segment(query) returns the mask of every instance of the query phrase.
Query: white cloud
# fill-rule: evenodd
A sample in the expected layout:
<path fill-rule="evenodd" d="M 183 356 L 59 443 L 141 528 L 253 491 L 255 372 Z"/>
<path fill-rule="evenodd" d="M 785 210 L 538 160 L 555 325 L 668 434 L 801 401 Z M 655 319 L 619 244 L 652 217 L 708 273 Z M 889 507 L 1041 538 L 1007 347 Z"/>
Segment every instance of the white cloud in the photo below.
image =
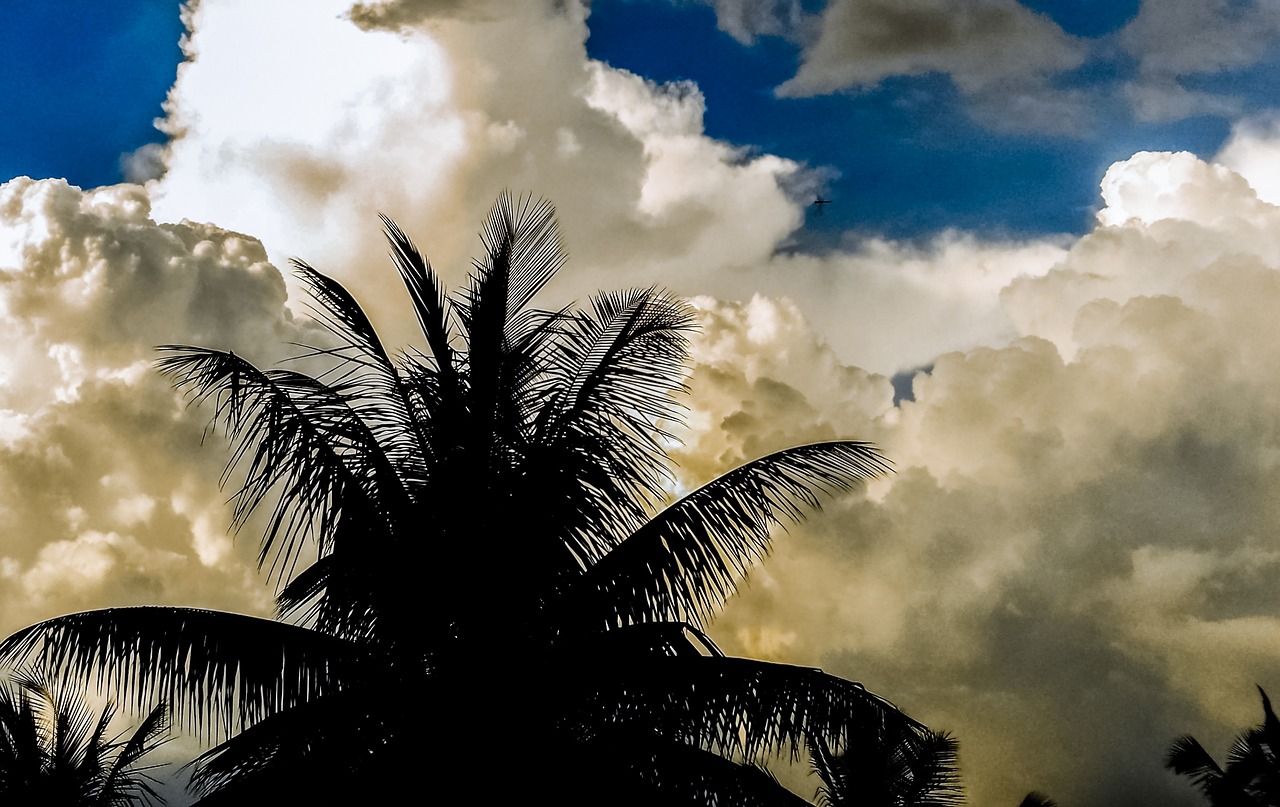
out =
<path fill-rule="evenodd" d="M 1184 731 L 1222 737 L 1257 721 L 1255 682 L 1274 688 L 1280 611 L 1270 593 L 1280 553 L 1280 512 L 1274 492 L 1280 483 L 1280 329 L 1272 313 L 1280 303 L 1279 209 L 1259 201 L 1243 177 L 1185 154 L 1144 153 L 1112 166 L 1103 183 L 1104 206 L 1097 229 L 1069 246 L 1050 268 L 992 282 L 1011 328 L 1010 338 L 937 356 L 929 374 L 916 376 L 915 400 L 892 408 L 887 380 L 846 364 L 808 327 L 795 307 L 757 298 L 750 305 L 703 302 L 708 324 L 695 349 L 695 435 L 680 460 L 698 478 L 785 443 L 840 435 L 877 441 L 897 465 L 894 476 L 828 506 L 824 514 L 787 537 L 712 632 L 734 651 L 814 664 L 861 681 L 960 737 L 972 800 L 1009 801 L 1034 788 L 1075 803 L 1097 803 L 1140 793 L 1163 803 L 1194 803 L 1194 791 L 1160 770 L 1165 746 Z M 1018 770 L 1000 769 L 996 759 L 1022 759 Z"/>
<path fill-rule="evenodd" d="M 202 605 L 268 612 L 270 593 L 252 569 L 251 546 L 200 565 L 210 554 L 199 545 L 201 524 L 217 522 L 224 531 L 230 517 L 216 483 L 225 455 L 213 445 L 201 450 L 201 427 L 151 366 L 157 344 L 183 342 L 230 347 L 268 363 L 281 355 L 289 341 L 306 341 L 317 334 L 297 326 L 284 310 L 284 282 L 256 241 L 206 225 L 158 225 L 150 218 L 147 192 L 133 184 L 83 192 L 60 181 L 19 179 L 0 185 L 0 333 L 7 347 L 0 396 L 5 426 L 0 456 L 0 521 L 7 537 L 0 549 L 6 586 L 0 598 L 5 633 L 32 621 L 77 608 L 139 603 Z M 186 506 L 177 508 L 170 502 L 177 491 L 185 491 Z"/>
<path fill-rule="evenodd" d="M 1280 204 L 1280 118 L 1270 117 L 1255 117 L 1238 122 L 1233 129 L 1231 136 L 1215 158 L 1215 162 L 1227 167 L 1246 178 L 1261 200 L 1273 204 Z"/>
<path fill-rule="evenodd" d="M 812 15 L 805 14 L 801 0 L 706 0 L 714 5 L 719 27 L 743 44 L 752 44 L 758 36 L 781 36 L 794 37 L 801 33 L 813 19 Z"/>

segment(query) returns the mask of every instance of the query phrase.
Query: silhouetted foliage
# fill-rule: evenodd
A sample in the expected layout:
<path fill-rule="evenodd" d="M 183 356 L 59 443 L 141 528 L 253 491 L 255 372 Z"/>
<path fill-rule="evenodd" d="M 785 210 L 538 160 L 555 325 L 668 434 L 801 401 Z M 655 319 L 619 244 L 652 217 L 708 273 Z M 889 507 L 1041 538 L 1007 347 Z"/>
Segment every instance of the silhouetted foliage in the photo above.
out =
<path fill-rule="evenodd" d="M 1276 760 L 1280 749 L 1280 725 L 1264 690 L 1259 686 L 1264 716 L 1263 722 L 1239 735 L 1230 749 L 1225 767 L 1220 766 L 1192 735 L 1185 735 L 1173 742 L 1166 759 L 1166 767 L 1191 779 L 1214 807 L 1280 807 L 1280 763 Z"/>
<path fill-rule="evenodd" d="M 815 797 L 819 807 L 960 807 L 964 802 L 962 779 L 959 770 L 959 742 L 948 733 L 900 725 L 889 726 L 881 736 L 851 729 L 840 751 L 834 751 L 821 739 L 810 741 L 810 758 L 813 771 L 822 780 Z M 1020 803 L 1019 807 L 1056 807 L 1056 802 L 1033 790 Z"/>
<path fill-rule="evenodd" d="M 819 807 L 957 807 L 964 802 L 958 767 L 958 742 L 945 732 L 919 731 L 905 725 L 890 727 L 885 734 L 878 736 L 852 728 L 844 739 L 842 751 L 835 752 L 825 740 L 816 739 L 810 742 L 810 754 L 814 770 L 823 782 L 816 793 Z"/>
<path fill-rule="evenodd" d="M 163 743 L 168 726 L 163 706 L 156 706 L 131 734 L 107 735 L 116 710 L 110 703 L 96 715 L 83 700 L 49 684 L 43 675 L 31 671 L 13 674 L 10 684 L 0 686 L 0 804 L 52 807 L 118 807 L 163 802 L 151 785 L 155 781 L 149 772 L 159 766 L 143 764 L 143 758 Z"/>
<path fill-rule="evenodd" d="M 63 616 L 27 628 L 0 644 L 0 657 L 35 655 L 67 676 L 102 675 L 137 705 L 165 698 L 180 724 L 222 741 L 200 760 L 192 780 L 207 806 L 278 793 L 295 801 L 376 798 L 376 791 L 487 769 L 499 758 L 504 771 L 479 784 L 485 798 L 623 803 L 792 804 L 797 799 L 755 766 L 782 749 L 797 755 L 811 740 L 837 745 L 861 732 L 903 734 L 922 728 L 861 686 L 815 669 L 724 656 L 702 628 L 770 546 L 770 529 L 819 505 L 818 493 L 841 491 L 887 471 L 887 462 L 866 442 L 838 441 L 795 447 L 753 460 L 670 502 L 669 428 L 679 420 L 692 312 L 683 301 L 654 287 L 597 294 L 585 309 L 539 310 L 529 303 L 565 262 L 551 206 L 518 202 L 503 194 L 482 228 L 485 257 L 475 263 L 469 287 L 450 295 L 408 236 L 384 217 L 392 257 L 408 291 L 426 348 L 391 357 L 355 299 L 340 284 L 299 261 L 295 267 L 336 343 L 304 354 L 333 364 L 317 378 L 288 368 L 261 370 L 229 350 L 167 346 L 158 367 L 194 400 L 208 402 L 232 441 L 232 466 L 242 473 L 232 520 L 239 527 L 256 511 L 268 516 L 258 561 L 278 583 L 279 621 L 195 609 L 121 608 Z"/>

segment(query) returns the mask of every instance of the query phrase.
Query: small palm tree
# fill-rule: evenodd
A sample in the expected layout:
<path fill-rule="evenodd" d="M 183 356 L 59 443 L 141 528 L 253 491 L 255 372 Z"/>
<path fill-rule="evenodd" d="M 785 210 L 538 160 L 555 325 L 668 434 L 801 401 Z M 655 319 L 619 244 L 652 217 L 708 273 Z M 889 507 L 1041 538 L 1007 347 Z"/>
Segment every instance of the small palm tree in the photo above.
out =
<path fill-rule="evenodd" d="M 156 781 L 149 772 L 159 765 L 143 764 L 143 758 L 166 741 L 162 736 L 168 728 L 164 707 L 156 706 L 130 735 L 108 736 L 109 725 L 115 715 L 115 707 L 109 703 L 97 716 L 82 700 L 50 685 L 44 676 L 35 672 L 15 673 L 10 685 L 0 686 L 0 804 L 39 804 L 48 807 L 127 807 L 148 802 L 163 802 L 151 785 Z"/>
<path fill-rule="evenodd" d="M 0 658 L 41 654 L 46 664 L 80 679 L 105 675 L 133 698 L 164 698 L 182 723 L 224 740 L 200 761 L 192 781 L 208 806 L 276 792 L 301 801 L 395 792 L 399 778 L 453 778 L 469 754 L 502 759 L 504 775 L 486 783 L 494 799 L 633 802 L 770 804 L 792 796 L 752 766 L 783 748 L 800 749 L 812 737 L 837 745 L 850 725 L 871 733 L 920 727 L 863 687 L 814 669 L 724 656 L 702 628 L 770 546 L 772 528 L 818 505 L 817 493 L 844 490 L 889 470 L 874 446 L 849 439 L 795 447 L 756 459 L 671 502 L 667 446 L 679 416 L 692 312 L 685 302 L 654 287 L 595 295 L 586 309 L 538 310 L 529 303 L 565 262 L 551 205 L 516 202 L 504 194 L 482 228 L 485 251 L 466 289 L 448 295 L 425 257 L 394 223 L 384 218 L 391 254 L 409 293 L 426 348 L 391 357 L 350 292 L 303 262 L 295 264 L 336 344 L 306 353 L 333 366 L 317 377 L 288 369 L 261 370 L 229 350 L 168 346 L 159 367 L 195 399 L 210 402 L 233 442 L 232 463 L 244 471 L 233 520 L 240 525 L 256 510 L 268 514 L 259 560 L 279 584 L 280 621 L 183 608 L 122 608 L 62 616 L 21 631 L 0 644 Z"/>
<path fill-rule="evenodd" d="M 1166 758 L 1166 767 L 1191 779 L 1214 807 L 1280 807 L 1280 725 L 1265 691 L 1259 686 L 1264 716 L 1263 722 L 1239 735 L 1230 749 L 1225 767 L 1219 765 L 1192 735 L 1184 735 L 1172 744 Z"/>

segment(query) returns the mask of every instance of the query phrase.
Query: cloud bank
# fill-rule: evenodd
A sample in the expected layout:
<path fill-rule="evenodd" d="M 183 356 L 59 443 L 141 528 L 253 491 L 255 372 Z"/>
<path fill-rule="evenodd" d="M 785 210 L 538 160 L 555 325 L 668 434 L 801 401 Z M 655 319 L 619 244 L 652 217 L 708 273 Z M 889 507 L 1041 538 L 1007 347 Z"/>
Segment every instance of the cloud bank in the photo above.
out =
<path fill-rule="evenodd" d="M 1214 161 L 1187 154 L 1139 153 L 1101 175 L 1098 226 L 1081 238 L 999 243 L 949 231 L 922 245 L 865 239 L 817 256 L 789 248 L 815 180 L 806 166 L 705 137 L 702 96 L 692 84 L 658 85 L 585 57 L 586 11 L 574 2 L 481 6 L 441 2 L 309 5 L 203 0 L 190 15 L 188 56 L 169 99 L 164 171 L 145 184 L 82 191 L 59 182 L 15 179 L 0 187 L 0 320 L 7 346 L 0 389 L 0 515 L 8 534 L 0 554 L 0 630 L 73 609 L 143 602 L 198 605 L 265 614 L 271 593 L 252 569 L 252 535 L 233 543 L 217 478 L 226 456 L 217 443 L 199 446 L 205 413 L 189 412 L 149 367 L 156 343 L 183 342 L 230 348 L 268 364 L 316 336 L 280 267 L 295 255 L 344 280 L 371 309 L 391 345 L 410 338 L 407 309 L 376 227 L 376 212 L 387 212 L 417 238 L 449 283 L 462 281 L 484 211 L 503 187 L 549 197 L 558 206 L 572 260 L 544 302 L 556 306 L 600 288 L 660 283 L 692 298 L 703 318 L 695 344 L 690 423 L 678 456 L 688 485 L 777 447 L 841 435 L 877 441 L 897 472 L 779 537 L 776 551 L 712 630 L 727 650 L 823 667 L 867 684 L 931 725 L 957 734 L 971 803 L 1013 803 L 1035 788 L 1064 803 L 1197 803 L 1192 790 L 1159 768 L 1167 742 L 1191 730 L 1215 750 L 1257 717 L 1253 683 L 1275 687 L 1280 607 L 1269 594 L 1280 565 L 1278 306 L 1280 302 L 1280 134 L 1268 118 L 1245 119 Z M 947 38 L 912 55 L 899 42 L 859 70 L 945 69 L 979 84 L 1008 78 Z M 1079 45 L 1019 7 L 995 2 L 972 5 L 952 23 L 1039 32 L 1044 71 L 1070 64 Z M 769 21 L 793 4 L 736 4 L 742 34 L 769 35 Z M 913 399 L 894 404 L 893 375 L 914 369 Z M 879 6 L 831 3 L 827 14 L 868 15 Z M 888 44 L 895 16 L 881 8 Z M 1204 64 L 1162 66 L 1167 75 Z"/>
<path fill-rule="evenodd" d="M 1099 224 L 1046 273 L 1013 278 L 998 294 L 1016 333 L 1009 342 L 942 354 L 914 380 L 914 399 L 893 408 L 887 380 L 842 363 L 789 305 L 759 299 L 745 305 L 712 302 L 694 376 L 698 422 L 684 466 L 698 473 L 708 458 L 730 463 L 790 441 L 850 433 L 875 439 L 897 463 L 893 477 L 843 501 L 786 540 L 718 626 L 740 652 L 813 663 L 864 682 L 961 737 L 962 759 L 974 801 L 1010 800 L 1034 788 L 1071 803 L 1196 803 L 1188 788 L 1158 767 L 1170 739 L 1191 730 L 1223 750 L 1232 730 L 1256 723 L 1253 683 L 1275 687 L 1280 608 L 1271 591 L 1280 568 L 1280 426 L 1276 307 L 1280 302 L 1280 208 L 1259 200 L 1244 176 L 1186 154 L 1141 154 L 1111 167 L 1104 180 Z"/>

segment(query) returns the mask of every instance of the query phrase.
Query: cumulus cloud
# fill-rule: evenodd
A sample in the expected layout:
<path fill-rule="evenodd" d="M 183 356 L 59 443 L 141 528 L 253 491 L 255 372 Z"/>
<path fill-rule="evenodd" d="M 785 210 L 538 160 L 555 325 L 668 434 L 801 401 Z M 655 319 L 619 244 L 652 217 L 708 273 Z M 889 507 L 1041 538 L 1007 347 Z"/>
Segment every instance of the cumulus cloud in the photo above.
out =
<path fill-rule="evenodd" d="M 1231 136 L 1215 158 L 1215 162 L 1227 167 L 1246 177 L 1260 199 L 1273 204 L 1280 204 L 1280 119 L 1273 116 L 1263 116 L 1244 119 L 1236 124 Z"/>
<path fill-rule="evenodd" d="M 1112 166 L 1104 181 L 1098 228 L 1070 246 L 1048 271 L 1012 277 L 995 294 L 1013 328 L 1010 340 L 943 354 L 914 379 L 914 399 L 894 407 L 889 380 L 844 363 L 788 303 L 702 301 L 707 325 L 695 350 L 693 432 L 680 459 L 695 479 L 787 442 L 841 435 L 876 440 L 897 465 L 892 477 L 830 504 L 823 514 L 786 537 L 713 630 L 732 651 L 813 664 L 861 681 L 959 737 L 972 800 L 1009 803 L 1030 789 L 1043 789 L 1065 803 L 1112 803 L 1129 799 L 1193 805 L 1197 796 L 1159 767 L 1168 741 L 1189 730 L 1211 741 L 1257 721 L 1254 682 L 1274 688 L 1280 609 L 1271 593 L 1280 563 L 1280 512 L 1274 492 L 1280 484 L 1279 331 L 1272 314 L 1280 301 L 1279 209 L 1258 199 L 1245 177 L 1187 154 L 1144 153 Z"/>
<path fill-rule="evenodd" d="M 273 361 L 288 341 L 306 341 L 309 333 L 284 312 L 285 284 L 255 239 L 204 224 L 156 225 L 144 189 L 128 184 L 84 193 L 62 181 L 19 178 L 0 185 L 0 327 L 6 347 L 0 379 L 0 513 L 6 537 L 0 555 L 0 613 L 6 634 L 28 623 L 73 609 L 144 603 L 183 604 L 268 613 L 271 594 L 252 568 L 252 543 L 237 548 L 227 534 L 229 517 L 215 482 L 226 457 L 213 446 L 201 449 L 201 426 L 151 366 L 156 344 L 183 342 L 235 349 L 263 361 Z"/>
<path fill-rule="evenodd" d="M 585 11 L 576 4 L 512 4 L 482 19 L 430 16 L 431 4 L 381 4 L 398 21 L 389 29 L 367 14 L 356 23 L 339 13 L 295 19 L 277 3 L 255 4 L 252 9 L 210 2 L 196 8 L 186 61 L 170 95 L 167 127 L 175 132 L 163 178 L 149 184 L 158 220 L 194 219 L 256 234 L 277 264 L 297 255 L 344 280 L 360 277 L 362 299 L 389 329 L 392 344 L 406 341 L 403 292 L 387 261 L 375 214 L 385 211 L 420 242 L 448 284 L 462 283 L 477 245 L 478 223 L 501 190 L 545 196 L 557 205 L 575 269 L 557 287 L 564 296 L 578 299 L 602 287 L 666 283 L 687 293 L 728 293 L 750 267 L 758 267 L 802 221 L 803 210 L 789 189 L 806 173 L 800 164 L 708 139 L 702 132 L 703 96 L 690 84 L 659 85 L 586 59 Z M 282 55 L 315 48 L 345 55 L 324 66 L 333 80 L 315 80 L 310 66 Z M 416 28 L 401 21 L 431 17 Z"/>

